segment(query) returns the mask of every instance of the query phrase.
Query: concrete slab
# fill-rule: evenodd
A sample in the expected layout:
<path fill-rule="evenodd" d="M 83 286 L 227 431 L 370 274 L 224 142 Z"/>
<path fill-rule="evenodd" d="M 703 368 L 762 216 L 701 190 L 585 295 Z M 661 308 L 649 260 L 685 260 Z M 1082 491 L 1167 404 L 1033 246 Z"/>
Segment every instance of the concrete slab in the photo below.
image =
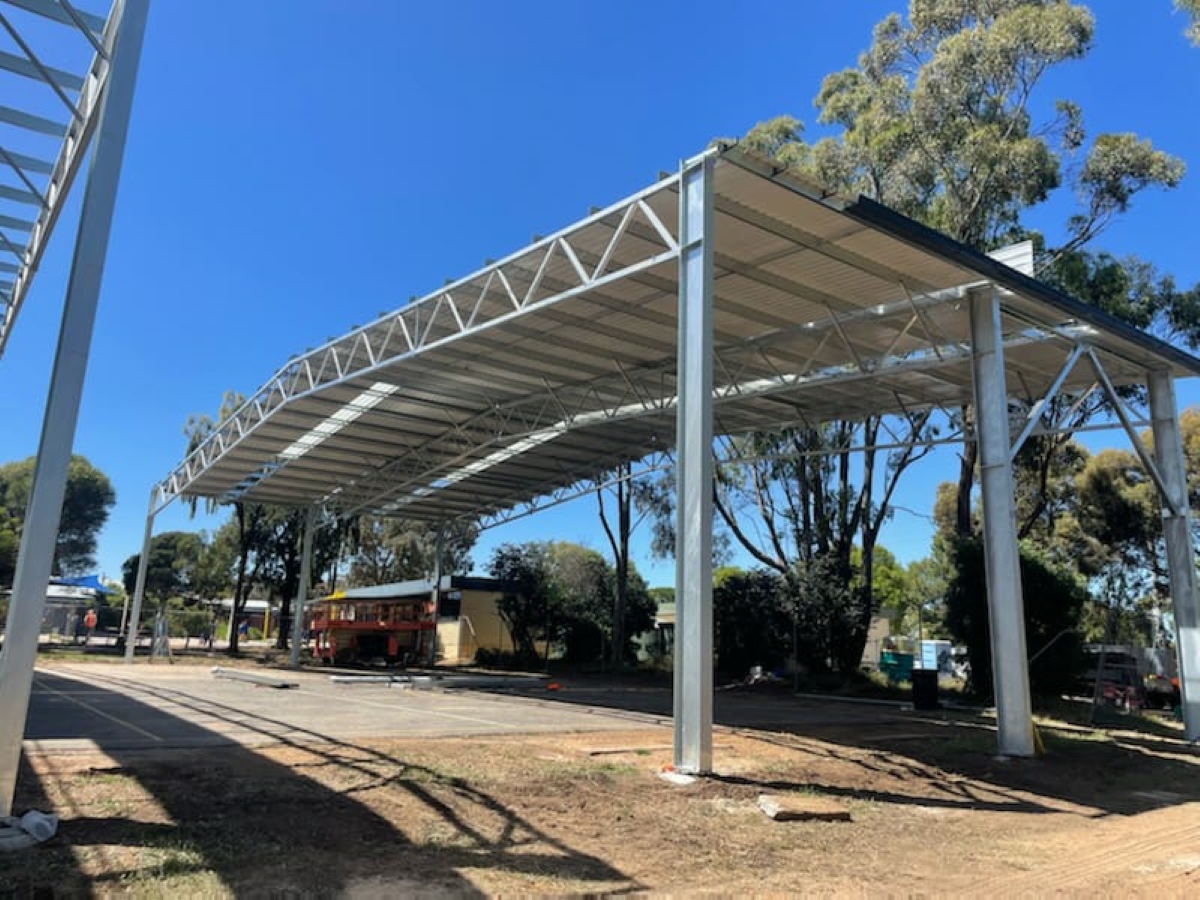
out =
<path fill-rule="evenodd" d="M 287 680 L 298 686 L 283 692 L 248 682 L 214 678 L 207 667 L 73 664 L 36 669 L 25 738 L 27 751 L 69 750 L 72 746 L 131 749 L 239 744 L 249 746 L 280 742 L 300 743 L 369 737 L 433 737 L 542 732 L 623 730 L 656 724 L 659 719 L 619 710 L 602 710 L 466 691 L 396 691 L 386 684 L 339 686 L 321 672 L 287 672 Z"/>
<path fill-rule="evenodd" d="M 766 794 L 758 796 L 758 805 L 769 818 L 778 821 L 851 821 L 850 812 L 845 806 L 835 800 L 826 797 L 798 794 Z"/>

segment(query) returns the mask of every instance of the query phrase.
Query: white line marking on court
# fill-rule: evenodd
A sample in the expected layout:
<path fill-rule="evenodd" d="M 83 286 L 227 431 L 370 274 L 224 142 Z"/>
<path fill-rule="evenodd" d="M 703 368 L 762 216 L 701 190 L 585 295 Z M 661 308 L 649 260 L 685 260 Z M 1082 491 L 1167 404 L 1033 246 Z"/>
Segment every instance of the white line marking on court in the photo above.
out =
<path fill-rule="evenodd" d="M 335 697 L 339 702 L 348 702 L 400 712 L 403 708 L 393 704 L 345 696 L 344 694 L 301 688 L 293 688 L 288 691 L 289 694 L 301 694 L 327 700 Z M 509 730 L 520 730 L 521 726 L 509 723 L 476 717 L 423 709 L 413 710 L 409 708 L 409 712 L 463 721 Z M 105 679 L 137 692 L 154 694 L 153 689 L 147 690 L 146 686 L 124 678 L 106 673 Z M 312 729 L 287 722 L 272 723 L 278 727 L 292 731 L 315 733 Z M 256 713 L 238 709 L 234 707 L 233 711 L 254 723 L 261 722 L 263 718 Z M 196 708 L 169 700 L 192 712 L 202 712 Z M 238 728 L 255 730 L 254 725 L 235 723 Z M 62 674 L 64 669 L 56 669 L 54 674 Z M 75 678 L 82 680 L 76 673 Z"/>
<path fill-rule="evenodd" d="M 335 695 L 339 701 L 347 701 L 363 705 L 387 709 L 399 712 L 401 708 L 396 705 L 316 691 L 300 688 L 292 689 L 291 693 L 302 694 L 327 699 Z M 470 722 L 508 729 L 519 729 L 517 725 L 475 717 L 424 709 L 414 710 L 410 709 L 407 711 Z"/>
<path fill-rule="evenodd" d="M 43 690 L 61 697 L 84 708 L 101 717 L 128 728 L 152 740 L 161 742 L 163 738 L 124 720 L 110 714 L 82 700 L 76 698 L 73 694 L 57 690 L 41 681 L 38 686 Z M 55 675 L 61 675 L 60 671 L 55 670 Z M 43 670 L 41 674 L 50 674 Z M 40 670 L 35 669 L 35 673 Z"/>

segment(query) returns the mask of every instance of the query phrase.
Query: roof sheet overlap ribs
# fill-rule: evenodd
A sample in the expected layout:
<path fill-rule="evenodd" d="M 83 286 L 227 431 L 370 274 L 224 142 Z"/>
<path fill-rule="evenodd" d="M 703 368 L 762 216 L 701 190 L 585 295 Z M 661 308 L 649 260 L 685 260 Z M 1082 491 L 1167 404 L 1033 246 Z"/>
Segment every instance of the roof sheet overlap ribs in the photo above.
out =
<path fill-rule="evenodd" d="M 537 497 L 674 444 L 678 177 L 669 177 L 612 207 L 289 363 L 206 445 L 178 466 L 158 488 L 164 501 L 181 494 L 299 505 L 323 502 L 339 509 L 435 519 L 487 514 Z M 1001 291 L 1009 391 L 1035 400 L 1055 379 L 1074 345 L 1082 341 L 1097 350 L 1115 382 L 1138 381 L 1151 369 L 1168 368 L 1178 375 L 1200 373 L 1200 361 L 870 202 L 836 199 L 733 146 L 714 150 L 714 393 L 717 430 L 748 430 L 970 403 L 972 399 L 966 288 L 989 283 Z M 1065 390 L 1086 389 L 1095 376 L 1080 365 L 1065 381 Z"/>

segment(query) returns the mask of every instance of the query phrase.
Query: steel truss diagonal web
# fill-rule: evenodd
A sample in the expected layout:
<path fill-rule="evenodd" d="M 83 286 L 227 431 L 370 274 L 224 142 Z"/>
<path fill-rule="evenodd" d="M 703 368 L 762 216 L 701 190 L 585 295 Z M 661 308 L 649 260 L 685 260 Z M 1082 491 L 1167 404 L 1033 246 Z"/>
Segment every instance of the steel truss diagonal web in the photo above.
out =
<path fill-rule="evenodd" d="M 677 618 L 675 767 L 706 772 L 711 766 L 711 539 L 713 473 L 720 462 L 736 462 L 739 434 L 883 416 L 875 446 L 905 447 L 914 431 L 922 443 L 947 439 L 925 428 L 935 414 L 980 448 L 988 590 L 998 691 L 998 745 L 1006 755 L 1031 753 L 1025 646 L 1011 626 L 1022 618 L 1013 514 L 1012 458 L 1030 436 L 1068 429 L 1082 408 L 1103 396 L 1132 436 L 1133 418 L 1120 402 L 1122 387 L 1150 385 L 1156 441 L 1153 459 L 1141 448 L 1170 518 L 1173 598 L 1186 645 L 1198 644 L 1189 523 L 1177 428 L 1172 429 L 1172 378 L 1200 374 L 1200 360 L 1034 280 L 1029 245 L 982 255 L 867 199 L 844 199 L 734 145 L 717 145 L 681 164 L 679 173 L 396 311 L 290 361 L 153 489 L 142 558 L 149 557 L 150 523 L 161 507 L 182 496 L 401 517 L 441 531 L 451 524 L 484 528 L 600 488 L 618 475 L 638 476 L 675 460 Z M 1200 729 L 1200 681 L 1183 660 L 1188 734 Z M 141 572 L 133 601 L 135 622 L 142 595 Z"/>
<path fill-rule="evenodd" d="M 124 0 L 116 0 L 108 17 L 82 11 L 66 0 L 0 0 L 0 48 L 6 42 L 11 49 L 0 49 L 0 76 L 5 79 L 0 111 L 0 355 L 4 350 L 43 254 L 92 139 L 107 83 Z"/>
<path fill-rule="evenodd" d="M 673 261 L 678 251 L 673 235 L 644 198 L 669 192 L 674 182 L 667 180 L 627 201 L 596 214 L 576 227 L 557 234 L 322 347 L 290 362 L 225 422 L 160 485 L 163 502 L 188 491 L 193 482 L 215 461 L 238 447 L 241 442 L 287 404 L 372 373 L 466 337 L 477 335 L 540 312 L 584 293 L 602 291 L 604 286 Z M 590 225 L 615 219 L 613 229 L 596 253 L 574 245 L 575 235 Z M 247 475 L 243 483 L 219 495 L 222 500 L 235 500 L 281 466 L 275 459 Z M 535 413 L 525 409 L 492 407 L 485 412 L 502 420 L 538 421 Z M 645 224 L 653 238 L 632 239 L 630 226 L 637 221 Z"/>
<path fill-rule="evenodd" d="M 491 520 L 594 480 L 620 465 L 675 446 L 680 177 L 671 176 L 575 224 L 289 362 L 153 490 L 152 511 L 180 496 L 312 506 L 436 521 L 475 517 Z M 1148 368 L 1165 366 L 1178 374 L 1196 371 L 1198 362 L 1029 279 L 1028 248 L 1016 247 L 992 261 L 866 201 L 837 198 L 733 146 L 710 150 L 713 166 L 713 409 L 716 434 L 935 409 L 953 410 L 972 401 L 971 336 L 965 298 L 976 288 L 994 288 L 1000 304 L 1000 332 L 1013 408 L 1024 411 L 1013 437 L 1054 430 L 1038 403 L 1046 396 L 1085 396 L 1101 387 L 1087 359 L 1096 359 L 1115 386 L 1141 382 Z"/>

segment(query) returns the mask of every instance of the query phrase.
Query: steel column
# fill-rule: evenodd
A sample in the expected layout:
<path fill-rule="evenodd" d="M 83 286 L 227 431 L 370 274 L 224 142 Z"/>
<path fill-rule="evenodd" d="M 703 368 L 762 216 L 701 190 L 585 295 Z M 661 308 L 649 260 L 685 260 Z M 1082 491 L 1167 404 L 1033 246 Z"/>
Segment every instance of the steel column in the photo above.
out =
<path fill-rule="evenodd" d="M 442 575 L 442 563 L 445 545 L 445 528 L 444 524 L 438 524 L 435 539 L 435 555 L 433 571 L 433 586 L 431 594 L 434 627 L 430 643 L 428 663 L 431 667 L 435 666 L 437 661 L 437 642 L 438 638 L 437 625 L 440 612 L 440 598 Z"/>
<path fill-rule="evenodd" d="M 144 595 L 155 515 L 155 500 L 156 492 L 152 490 L 144 531 L 143 541 L 132 601 L 132 606 L 128 619 L 122 621 L 121 629 L 127 634 L 123 661 L 130 663 L 134 662 L 136 640 Z"/>
<path fill-rule="evenodd" d="M 713 272 L 713 157 L 708 155 L 683 163 L 680 205 L 680 241 L 678 317 L 677 422 L 676 620 L 673 709 L 674 715 L 674 760 L 677 770 L 694 773 L 710 772 L 712 762 L 713 660 L 712 595 L 712 500 Z"/>
<path fill-rule="evenodd" d="M 1010 756 L 1032 756 L 1034 751 L 1025 630 L 1009 434 L 1007 399 L 999 302 L 994 289 L 990 287 L 969 292 L 973 374 L 980 461 L 987 591 L 993 668 L 998 724 L 998 751 Z"/>
<path fill-rule="evenodd" d="M 0 656 L 0 816 L 10 815 L 47 587 L 51 573 L 76 425 L 115 202 L 149 0 L 125 0 L 85 190 L 35 470 L 15 571 L 4 649 Z"/>
<path fill-rule="evenodd" d="M 316 525 L 317 511 L 315 507 L 309 507 L 306 514 L 303 534 L 300 579 L 296 596 L 293 600 L 291 645 L 288 662 L 293 669 L 299 666 L 299 653 L 303 632 L 304 608 L 308 600 L 309 586 L 311 582 L 312 554 L 314 535 Z"/>
<path fill-rule="evenodd" d="M 1148 381 L 1155 455 L 1168 496 L 1164 498 L 1162 515 L 1176 635 L 1176 649 L 1186 738 L 1194 741 L 1200 739 L 1200 600 L 1197 595 L 1196 563 L 1191 531 L 1186 467 L 1177 415 L 1173 380 L 1169 370 L 1149 372 Z"/>

